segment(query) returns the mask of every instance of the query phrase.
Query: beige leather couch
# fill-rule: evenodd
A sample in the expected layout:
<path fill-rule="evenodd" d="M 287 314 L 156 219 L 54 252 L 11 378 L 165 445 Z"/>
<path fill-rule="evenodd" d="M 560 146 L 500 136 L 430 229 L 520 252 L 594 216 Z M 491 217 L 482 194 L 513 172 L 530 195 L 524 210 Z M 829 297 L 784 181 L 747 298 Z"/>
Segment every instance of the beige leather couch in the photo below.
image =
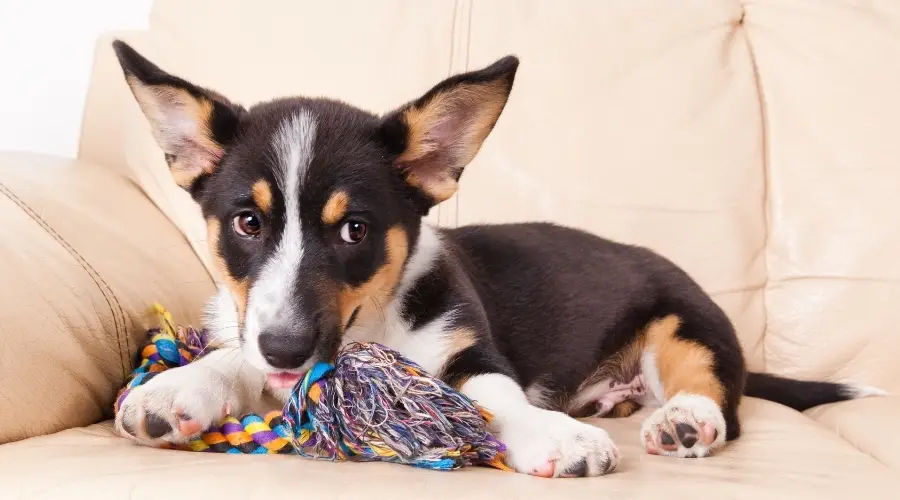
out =
<path fill-rule="evenodd" d="M 798 377 L 861 382 L 900 391 L 900 2 L 835 0 L 429 1 L 168 0 L 155 3 L 149 32 L 120 34 L 165 68 L 247 104 L 281 94 L 332 95 L 380 112 L 406 101 L 452 72 L 477 67 L 512 52 L 523 60 L 508 109 L 463 180 L 460 194 L 434 211 L 432 223 L 448 226 L 479 221 L 554 220 L 655 248 L 681 264 L 707 288 L 735 321 L 752 368 Z M 637 432 L 646 411 L 625 420 L 598 420 L 616 440 L 625 456 L 616 474 L 596 479 L 548 480 L 485 469 L 440 473 L 384 464 L 331 464 L 290 457 L 230 456 L 144 449 L 114 435 L 108 420 L 115 391 L 121 385 L 148 324 L 144 311 L 154 300 L 166 304 L 180 321 L 196 323 L 202 304 L 215 287 L 206 260 L 203 225 L 187 195 L 176 188 L 110 53 L 109 36 L 99 41 L 79 156 L 75 160 L 6 152 L 0 159 L 0 433 L 0 498 L 490 498 L 898 498 L 900 396 L 873 398 L 815 408 L 802 414 L 769 402 L 747 399 L 743 402 L 744 437 L 712 458 L 683 460 L 643 455 Z"/>

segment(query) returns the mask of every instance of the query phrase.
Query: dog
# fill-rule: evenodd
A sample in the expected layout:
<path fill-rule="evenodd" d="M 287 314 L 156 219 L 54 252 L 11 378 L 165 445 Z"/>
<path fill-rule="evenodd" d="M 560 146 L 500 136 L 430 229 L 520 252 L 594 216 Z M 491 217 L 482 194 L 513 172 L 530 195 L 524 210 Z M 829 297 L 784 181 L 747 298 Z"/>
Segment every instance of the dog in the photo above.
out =
<path fill-rule="evenodd" d="M 116 418 L 116 430 L 142 443 L 185 442 L 230 412 L 245 412 L 267 398 L 284 401 L 295 384 L 316 361 L 331 359 L 345 341 L 376 341 L 396 349 L 494 413 L 490 429 L 508 447 L 506 462 L 518 472 L 545 477 L 597 476 L 615 471 L 621 455 L 605 430 L 577 419 L 586 416 L 627 417 L 645 405 L 656 409 L 643 421 L 639 438 L 647 453 L 676 457 L 705 457 L 741 435 L 737 409 L 743 395 L 768 399 L 796 409 L 883 393 L 865 386 L 788 379 L 764 373 L 749 373 L 733 326 L 728 317 L 686 272 L 650 249 L 607 240 L 584 231 L 548 223 L 489 224 L 437 230 L 422 221 L 432 207 L 454 195 L 461 175 L 497 122 L 512 90 L 520 59 L 508 55 L 481 69 L 450 76 L 416 99 L 380 116 L 332 99 L 297 97 L 275 99 L 246 108 L 213 91 L 167 73 L 119 39 L 113 45 L 128 85 L 144 115 L 176 181 L 199 204 L 208 227 L 208 242 L 221 285 L 209 304 L 205 321 L 218 348 L 188 366 L 166 371 L 129 393 Z"/>

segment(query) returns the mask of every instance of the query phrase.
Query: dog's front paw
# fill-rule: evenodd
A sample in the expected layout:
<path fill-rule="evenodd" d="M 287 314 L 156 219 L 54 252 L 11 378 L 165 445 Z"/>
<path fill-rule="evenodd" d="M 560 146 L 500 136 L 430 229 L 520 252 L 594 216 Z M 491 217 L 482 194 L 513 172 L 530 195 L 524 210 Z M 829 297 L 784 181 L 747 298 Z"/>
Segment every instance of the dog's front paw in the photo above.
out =
<path fill-rule="evenodd" d="M 115 423 L 116 429 L 120 434 L 149 445 L 185 443 L 222 419 L 234 404 L 228 393 L 228 385 L 221 374 L 201 365 L 193 366 L 189 365 L 159 373 L 146 383 L 131 390 L 117 413 Z"/>
<path fill-rule="evenodd" d="M 544 477 L 574 477 L 597 476 L 612 472 L 618 464 L 619 452 L 608 434 L 602 429 L 579 421 L 559 412 L 532 407 L 514 420 L 507 420 L 500 429 L 500 438 L 507 446 L 507 463 L 519 472 Z"/>
<path fill-rule="evenodd" d="M 644 421 L 641 430 L 641 439 L 648 453 L 653 454 L 686 458 L 697 458 L 704 457 L 724 445 L 726 433 L 725 419 L 719 406 L 711 399 L 705 396 L 682 393 L 675 396 Z"/>

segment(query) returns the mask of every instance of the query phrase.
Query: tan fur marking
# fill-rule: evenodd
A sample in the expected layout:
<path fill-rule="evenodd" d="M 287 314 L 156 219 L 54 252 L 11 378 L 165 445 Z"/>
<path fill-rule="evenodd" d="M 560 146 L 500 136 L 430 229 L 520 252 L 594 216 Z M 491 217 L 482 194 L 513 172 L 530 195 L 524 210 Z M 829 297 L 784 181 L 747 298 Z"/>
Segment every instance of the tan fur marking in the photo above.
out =
<path fill-rule="evenodd" d="M 632 415 L 640 409 L 641 405 L 635 401 L 631 400 L 626 400 L 614 405 L 612 409 L 603 418 L 625 418 Z"/>
<path fill-rule="evenodd" d="M 477 339 L 476 333 L 473 329 L 466 327 L 453 330 L 444 333 L 444 340 L 447 346 L 447 351 L 439 376 L 443 374 L 443 369 L 447 367 L 450 363 L 459 353 L 475 344 Z"/>
<path fill-rule="evenodd" d="M 260 179 L 253 184 L 252 189 L 252 197 L 257 206 L 263 213 L 267 214 L 271 211 L 272 203 L 272 193 L 270 185 L 265 179 Z"/>
<path fill-rule="evenodd" d="M 470 328 L 461 328 L 448 332 L 445 334 L 449 339 L 449 347 L 448 358 L 470 347 L 476 343 L 477 337 L 476 332 Z"/>
<path fill-rule="evenodd" d="M 346 325 L 353 311 L 360 306 L 356 321 L 360 323 L 365 323 L 380 314 L 378 309 L 388 303 L 400 279 L 403 267 L 407 259 L 409 242 L 406 232 L 399 225 L 388 229 L 385 243 L 387 255 L 387 261 L 373 275 L 368 281 L 357 287 L 345 287 L 338 295 L 338 307 L 342 325 Z"/>
<path fill-rule="evenodd" d="M 218 243 L 221 226 L 218 220 L 213 218 L 207 218 L 207 224 L 208 234 L 207 239 L 214 265 L 220 277 L 231 292 L 237 308 L 239 321 L 243 324 L 249 290 L 249 282 L 245 279 L 240 280 L 232 276 L 228 270 L 227 264 L 218 250 Z"/>
<path fill-rule="evenodd" d="M 324 224 L 332 225 L 337 223 L 347 214 L 349 199 L 345 191 L 335 191 L 330 197 L 323 208 L 322 215 L 322 220 Z"/>
<path fill-rule="evenodd" d="M 422 107 L 411 107 L 404 111 L 403 119 L 408 128 L 407 148 L 398 159 L 398 163 L 409 163 L 420 159 L 437 150 L 440 145 L 430 133 L 454 113 L 454 107 L 469 107 L 475 111 L 476 115 L 465 121 L 465 126 L 458 131 L 459 137 L 455 138 L 450 145 L 449 157 L 453 164 L 430 168 L 427 177 L 413 172 L 409 174 L 407 179 L 410 184 L 423 190 L 438 203 L 450 198 L 457 190 L 456 174 L 475 157 L 483 142 L 491 131 L 505 105 L 507 97 L 507 88 L 503 80 L 485 84 L 463 84 L 436 95 Z"/>
<path fill-rule="evenodd" d="M 719 405 L 723 404 L 725 392 L 721 383 L 714 373 L 713 354 L 708 348 L 696 342 L 679 338 L 675 335 L 681 324 L 681 319 L 676 315 L 670 315 L 649 324 L 646 329 L 646 347 L 652 349 L 666 400 L 670 399 L 680 392 L 707 396 Z"/>
<path fill-rule="evenodd" d="M 214 141 L 210 126 L 213 104 L 209 99 L 197 99 L 184 90 L 168 86 L 145 85 L 131 75 L 125 78 L 148 121 L 155 140 L 165 153 L 176 156 L 169 164 L 174 181 L 181 187 L 188 188 L 199 175 L 212 172 L 216 167 L 223 152 L 223 147 Z M 180 128 L 188 125 L 195 127 L 188 136 L 184 136 Z M 179 114 L 184 123 L 171 123 Z"/>

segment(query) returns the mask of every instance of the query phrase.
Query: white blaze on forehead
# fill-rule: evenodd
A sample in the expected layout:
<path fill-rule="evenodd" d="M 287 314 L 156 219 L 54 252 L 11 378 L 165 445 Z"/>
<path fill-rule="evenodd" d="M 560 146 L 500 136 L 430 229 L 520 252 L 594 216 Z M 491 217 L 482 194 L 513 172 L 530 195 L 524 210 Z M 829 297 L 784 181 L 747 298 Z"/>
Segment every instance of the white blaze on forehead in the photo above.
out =
<path fill-rule="evenodd" d="M 249 362 L 265 369 L 270 368 L 259 351 L 258 336 L 270 326 L 302 327 L 294 311 L 294 291 L 303 254 L 299 201 L 301 184 L 312 158 L 316 131 L 316 121 L 309 111 L 303 110 L 285 120 L 281 125 L 273 138 L 272 146 L 277 163 L 275 171 L 276 182 L 284 200 L 285 216 L 283 231 L 278 245 L 249 292 L 244 337 L 244 352 Z"/>

